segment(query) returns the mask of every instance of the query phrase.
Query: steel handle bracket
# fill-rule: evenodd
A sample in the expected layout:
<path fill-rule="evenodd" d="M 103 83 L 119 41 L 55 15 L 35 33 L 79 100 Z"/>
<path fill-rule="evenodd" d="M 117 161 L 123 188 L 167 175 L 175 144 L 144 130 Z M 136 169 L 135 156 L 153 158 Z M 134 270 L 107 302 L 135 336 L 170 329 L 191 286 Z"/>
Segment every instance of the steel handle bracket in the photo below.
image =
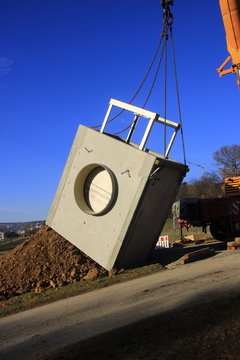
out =
<path fill-rule="evenodd" d="M 175 129 L 174 133 L 171 139 L 166 152 L 164 155 L 168 156 L 169 153 L 175 139 L 177 132 L 181 126 L 180 124 L 173 121 L 162 118 L 159 114 L 139 107 L 121 101 L 114 99 L 110 99 L 109 106 L 101 127 L 100 132 L 103 133 L 108 122 L 109 117 L 113 106 L 132 112 L 134 115 L 134 120 L 131 128 L 126 140 L 127 143 L 129 143 L 134 132 L 136 124 L 140 117 L 148 119 L 149 121 L 139 146 L 139 150 L 144 150 L 146 144 L 152 130 L 152 128 L 155 122 Z"/>

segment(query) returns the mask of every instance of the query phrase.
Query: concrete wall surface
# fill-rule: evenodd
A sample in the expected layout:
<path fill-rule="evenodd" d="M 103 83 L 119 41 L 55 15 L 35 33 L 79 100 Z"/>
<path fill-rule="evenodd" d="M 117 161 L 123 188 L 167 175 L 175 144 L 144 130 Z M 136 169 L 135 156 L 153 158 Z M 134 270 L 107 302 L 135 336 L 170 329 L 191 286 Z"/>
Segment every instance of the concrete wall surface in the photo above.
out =
<path fill-rule="evenodd" d="M 80 125 L 77 133 L 47 219 L 47 224 L 82 251 L 108 270 L 114 267 L 129 267 L 143 264 L 154 246 L 161 231 L 186 169 L 185 165 L 148 153 L 111 136 Z"/>

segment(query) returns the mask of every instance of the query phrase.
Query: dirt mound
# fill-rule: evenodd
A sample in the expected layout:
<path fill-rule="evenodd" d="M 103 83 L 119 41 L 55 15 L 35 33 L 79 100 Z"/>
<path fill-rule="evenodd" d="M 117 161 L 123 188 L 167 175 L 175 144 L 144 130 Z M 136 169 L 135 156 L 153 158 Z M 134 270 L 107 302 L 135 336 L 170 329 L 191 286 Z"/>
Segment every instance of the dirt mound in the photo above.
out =
<path fill-rule="evenodd" d="M 95 278 L 99 276 L 108 275 L 107 271 L 49 227 L 47 225 L 9 253 L 0 260 L 0 301 L 27 292 L 40 292 L 47 288 L 55 288 L 63 286 L 69 283 L 73 283 L 77 281 Z"/>

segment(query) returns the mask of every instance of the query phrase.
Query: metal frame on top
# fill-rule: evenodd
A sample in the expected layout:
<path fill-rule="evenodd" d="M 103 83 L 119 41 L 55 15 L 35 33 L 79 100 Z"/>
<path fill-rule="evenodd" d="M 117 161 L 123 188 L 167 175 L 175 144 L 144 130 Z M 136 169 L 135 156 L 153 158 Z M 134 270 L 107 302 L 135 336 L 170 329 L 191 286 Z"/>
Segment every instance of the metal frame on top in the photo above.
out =
<path fill-rule="evenodd" d="M 169 127 L 174 128 L 174 132 L 171 138 L 165 153 L 163 156 L 168 157 L 174 141 L 176 137 L 177 133 L 181 126 L 180 124 L 163 118 L 158 114 L 138 107 L 115 99 L 110 99 L 109 106 L 102 125 L 100 132 L 103 133 L 106 126 L 113 106 L 115 106 L 128 111 L 132 112 L 134 115 L 134 119 L 125 142 L 129 143 L 132 137 L 138 121 L 140 117 L 149 119 L 149 121 L 138 149 L 144 151 L 145 146 L 149 137 L 153 126 L 155 122 L 162 124 Z"/>

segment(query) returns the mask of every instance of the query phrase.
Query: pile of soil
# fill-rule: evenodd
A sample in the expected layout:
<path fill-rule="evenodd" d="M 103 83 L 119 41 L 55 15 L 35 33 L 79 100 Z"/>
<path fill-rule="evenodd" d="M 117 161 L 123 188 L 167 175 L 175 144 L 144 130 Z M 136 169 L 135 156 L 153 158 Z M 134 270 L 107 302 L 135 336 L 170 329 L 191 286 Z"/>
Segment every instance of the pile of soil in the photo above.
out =
<path fill-rule="evenodd" d="M 40 292 L 47 288 L 54 288 L 61 287 L 67 284 L 82 280 L 89 280 L 101 276 L 108 275 L 107 271 L 52 229 L 46 226 L 39 231 L 2 258 L 0 260 L 0 300 L 5 300 L 13 296 L 16 296 L 28 292 Z"/>

